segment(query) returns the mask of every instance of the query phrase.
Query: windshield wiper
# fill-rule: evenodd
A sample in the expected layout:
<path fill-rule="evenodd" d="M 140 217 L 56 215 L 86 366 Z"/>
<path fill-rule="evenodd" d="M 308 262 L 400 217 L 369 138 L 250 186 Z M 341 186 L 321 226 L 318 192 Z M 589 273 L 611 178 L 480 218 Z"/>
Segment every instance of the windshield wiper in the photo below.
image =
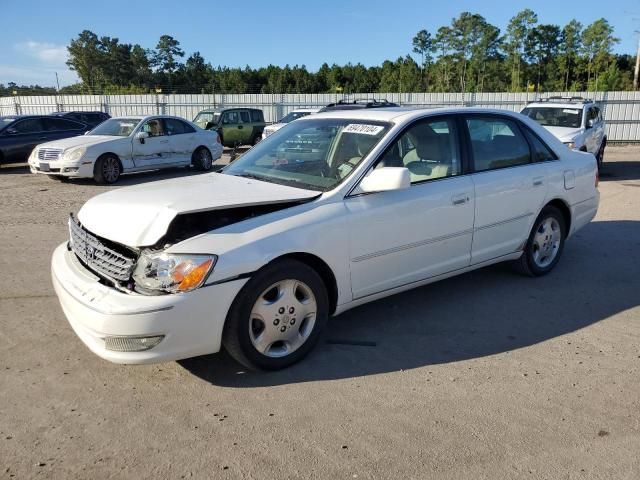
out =
<path fill-rule="evenodd" d="M 254 179 L 260 181 L 268 182 L 268 180 L 264 177 L 248 173 L 242 173 L 240 174 L 232 174 L 230 175 L 245 178 Z"/>

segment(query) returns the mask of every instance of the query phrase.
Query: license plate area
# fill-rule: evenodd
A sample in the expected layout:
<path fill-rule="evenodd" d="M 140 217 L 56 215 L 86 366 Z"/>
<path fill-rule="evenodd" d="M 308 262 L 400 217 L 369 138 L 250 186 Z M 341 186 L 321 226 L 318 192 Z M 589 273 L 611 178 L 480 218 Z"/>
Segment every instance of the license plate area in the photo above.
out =
<path fill-rule="evenodd" d="M 51 171 L 50 170 L 50 166 L 49 163 L 45 163 L 41 162 L 40 161 L 39 166 L 40 171 L 47 172 Z"/>

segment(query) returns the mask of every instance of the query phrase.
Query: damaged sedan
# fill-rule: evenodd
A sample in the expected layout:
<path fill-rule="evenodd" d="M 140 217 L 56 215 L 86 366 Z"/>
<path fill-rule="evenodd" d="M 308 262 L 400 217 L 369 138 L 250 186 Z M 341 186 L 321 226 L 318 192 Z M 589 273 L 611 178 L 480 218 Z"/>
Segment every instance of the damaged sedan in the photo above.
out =
<path fill-rule="evenodd" d="M 411 110 L 393 108 L 325 113 L 303 118 L 274 133 L 221 172 L 157 182 L 111 191 L 91 198 L 69 222 L 69 240 L 55 250 L 52 260 L 52 279 L 63 310 L 76 334 L 97 355 L 112 362 L 134 364 L 168 361 L 217 352 L 223 347 L 239 362 L 252 369 L 272 370 L 286 367 L 303 358 L 314 347 L 329 317 L 373 300 L 491 264 L 509 260 L 524 274 L 537 277 L 549 273 L 560 259 L 566 239 L 592 219 L 598 207 L 596 159 L 590 154 L 569 150 L 534 121 L 511 112 L 473 109 Z"/>

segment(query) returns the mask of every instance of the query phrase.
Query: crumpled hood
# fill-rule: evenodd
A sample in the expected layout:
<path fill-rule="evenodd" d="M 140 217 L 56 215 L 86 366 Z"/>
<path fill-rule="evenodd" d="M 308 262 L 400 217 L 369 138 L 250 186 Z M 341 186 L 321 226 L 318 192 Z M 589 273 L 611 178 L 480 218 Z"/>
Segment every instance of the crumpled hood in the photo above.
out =
<path fill-rule="evenodd" d="M 545 126 L 544 128 L 554 135 L 557 138 L 561 141 L 566 143 L 571 141 L 578 135 L 582 133 L 582 128 L 565 127 Z"/>
<path fill-rule="evenodd" d="M 78 218 L 85 228 L 99 236 L 130 247 L 152 246 L 163 237 L 173 219 L 179 214 L 190 213 L 227 208 L 288 202 L 308 199 L 318 196 L 319 192 L 223 174 L 211 173 L 149 183 L 115 190 L 95 196 L 84 204 L 78 214 Z"/>
<path fill-rule="evenodd" d="M 125 137 L 90 135 L 83 135 L 74 137 L 48 142 L 38 145 L 38 149 L 44 148 L 61 149 L 63 150 L 75 147 L 82 146 L 86 147 L 124 138 L 127 138 Z"/>

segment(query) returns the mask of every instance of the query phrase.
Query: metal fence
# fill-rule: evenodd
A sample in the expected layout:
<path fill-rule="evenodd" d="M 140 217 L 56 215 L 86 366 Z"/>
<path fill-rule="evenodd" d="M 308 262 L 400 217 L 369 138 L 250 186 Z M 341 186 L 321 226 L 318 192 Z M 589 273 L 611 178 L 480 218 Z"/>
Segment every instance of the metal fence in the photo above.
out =
<path fill-rule="evenodd" d="M 162 94 L 132 95 L 71 95 L 49 96 L 20 96 L 0 98 L 0 115 L 23 114 L 44 114 L 59 111 L 86 110 L 102 110 L 113 116 L 167 114 L 192 119 L 201 109 L 213 107 L 233 107 L 240 106 L 262 108 L 267 122 L 274 122 L 295 108 L 305 108 L 320 107 L 341 99 L 367 98 L 386 99 L 404 106 L 430 108 L 453 106 L 482 107 L 496 108 L 518 111 L 531 101 L 551 95 L 569 95 L 569 92 L 549 92 L 544 94 L 530 93 L 370 93 L 344 95 L 340 94 L 216 94 L 166 95 Z M 571 92 L 570 94 L 594 99 L 600 105 L 607 123 L 608 139 L 613 142 L 640 142 L 640 92 Z"/>

